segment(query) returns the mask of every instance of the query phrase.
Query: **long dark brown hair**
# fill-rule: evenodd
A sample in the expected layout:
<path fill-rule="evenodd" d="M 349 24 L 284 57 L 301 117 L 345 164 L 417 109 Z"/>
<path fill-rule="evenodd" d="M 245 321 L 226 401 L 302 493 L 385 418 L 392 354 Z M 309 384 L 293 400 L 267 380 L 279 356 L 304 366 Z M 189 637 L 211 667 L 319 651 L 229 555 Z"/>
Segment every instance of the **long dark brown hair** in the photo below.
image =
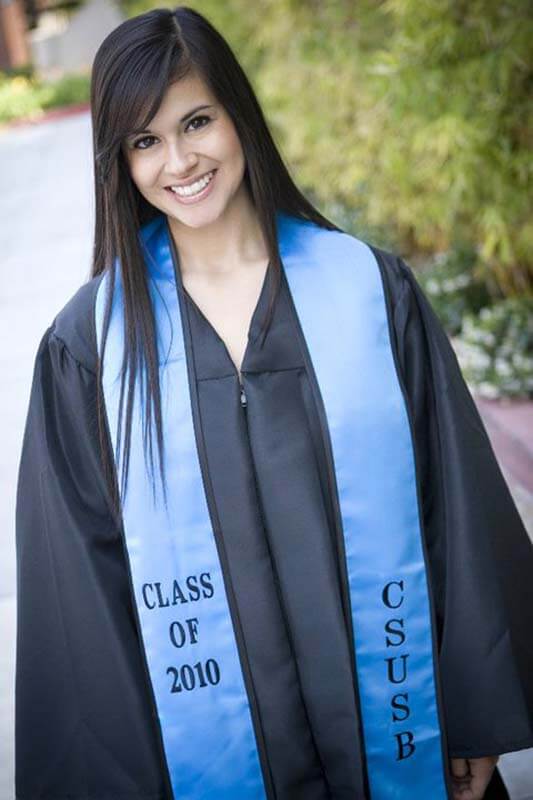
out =
<path fill-rule="evenodd" d="M 245 159 L 244 180 L 258 217 L 269 254 L 273 277 L 265 328 L 269 322 L 281 276 L 281 263 L 277 240 L 275 215 L 278 210 L 331 230 L 341 230 L 318 212 L 296 187 L 275 144 L 253 89 L 227 42 L 205 17 L 189 7 L 180 6 L 173 9 L 156 9 L 125 21 L 109 34 L 98 49 L 92 68 L 91 95 L 96 209 L 92 277 L 110 271 L 97 379 L 98 426 L 103 463 L 115 513 L 120 514 L 120 499 L 124 497 L 127 486 L 135 380 L 139 371 L 146 410 L 143 422 L 143 438 L 145 457 L 154 483 L 152 428 L 155 421 L 160 477 L 165 491 L 164 452 L 156 331 L 147 274 L 138 236 L 140 227 L 160 212 L 147 202 L 132 181 L 122 148 L 125 137 L 145 129 L 157 112 L 169 84 L 194 72 L 201 78 L 230 116 L 238 134 Z M 124 344 L 117 439 L 117 463 L 123 463 L 120 487 L 109 453 L 102 393 L 102 360 L 110 322 L 112 293 L 115 286 L 117 264 L 120 271 L 124 302 Z"/>

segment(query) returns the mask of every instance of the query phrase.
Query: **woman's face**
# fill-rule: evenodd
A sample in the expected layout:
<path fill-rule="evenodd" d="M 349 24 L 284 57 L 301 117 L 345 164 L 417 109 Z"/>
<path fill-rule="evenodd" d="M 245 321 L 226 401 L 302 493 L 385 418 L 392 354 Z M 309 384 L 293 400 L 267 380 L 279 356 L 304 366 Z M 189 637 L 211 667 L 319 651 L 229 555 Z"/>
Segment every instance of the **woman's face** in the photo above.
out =
<path fill-rule="evenodd" d="M 245 167 L 244 155 L 233 122 L 224 108 L 219 104 L 206 85 L 197 75 L 191 75 L 169 85 L 159 109 L 146 130 L 126 138 L 123 147 L 132 179 L 139 191 L 148 202 L 178 222 L 191 227 L 202 227 L 213 222 L 223 214 L 240 192 L 246 192 L 243 178 Z M 182 185 L 191 187 L 184 190 Z"/>

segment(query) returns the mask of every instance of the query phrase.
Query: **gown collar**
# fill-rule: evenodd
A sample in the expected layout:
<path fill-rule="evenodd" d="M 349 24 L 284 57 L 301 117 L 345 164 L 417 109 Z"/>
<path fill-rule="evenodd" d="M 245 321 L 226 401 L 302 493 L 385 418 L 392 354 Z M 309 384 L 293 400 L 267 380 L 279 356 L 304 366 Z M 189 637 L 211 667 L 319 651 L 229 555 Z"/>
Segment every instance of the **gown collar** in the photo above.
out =
<path fill-rule="evenodd" d="M 169 282 L 175 285 L 179 298 L 181 313 L 185 318 L 193 340 L 197 378 L 209 379 L 231 375 L 238 376 L 237 370 L 221 337 L 183 286 L 180 271 L 174 263 L 175 252 L 166 215 L 160 214 L 141 228 L 140 235 L 144 250 L 146 265 L 153 282 Z M 260 336 L 268 307 L 273 281 L 273 271 L 269 263 L 249 328 L 248 341 L 241 368 L 242 376 L 253 373 L 303 367 L 303 360 L 295 333 L 294 321 L 287 281 L 282 264 L 281 286 L 275 301 L 272 319 L 265 336 Z M 288 253 L 290 244 L 296 241 L 291 223 L 299 221 L 277 211 L 276 220 L 278 226 L 280 253 Z"/>

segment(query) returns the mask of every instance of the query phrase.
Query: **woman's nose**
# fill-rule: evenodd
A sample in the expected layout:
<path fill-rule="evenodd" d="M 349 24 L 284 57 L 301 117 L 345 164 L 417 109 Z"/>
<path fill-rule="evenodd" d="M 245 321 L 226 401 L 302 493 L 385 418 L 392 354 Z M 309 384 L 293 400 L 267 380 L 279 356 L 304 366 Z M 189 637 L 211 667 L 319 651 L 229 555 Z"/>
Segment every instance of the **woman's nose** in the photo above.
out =
<path fill-rule="evenodd" d="M 165 168 L 167 172 L 177 178 L 190 172 L 195 166 L 197 162 L 196 156 L 192 153 L 188 152 L 184 146 L 177 143 L 169 143 L 166 150 L 166 159 Z"/>

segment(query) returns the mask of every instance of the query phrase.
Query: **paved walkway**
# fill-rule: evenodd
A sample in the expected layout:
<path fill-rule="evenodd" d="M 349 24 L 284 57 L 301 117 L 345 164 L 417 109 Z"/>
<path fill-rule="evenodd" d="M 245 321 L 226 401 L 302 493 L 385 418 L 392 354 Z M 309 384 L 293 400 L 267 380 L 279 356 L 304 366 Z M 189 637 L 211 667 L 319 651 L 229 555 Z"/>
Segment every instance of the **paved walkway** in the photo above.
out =
<path fill-rule="evenodd" d="M 514 480 L 533 497 L 533 402 L 515 400 L 499 401 L 477 398 L 477 403 L 482 415 L 487 429 L 502 463 L 512 475 Z"/>
<path fill-rule="evenodd" d="M 2 261 L 0 276 L 0 339 L 4 344 L 0 358 L 0 369 L 6 377 L 0 396 L 3 437 L 0 452 L 0 491 L 4 502 L 0 510 L 0 697 L 0 800 L 13 800 L 13 688 L 15 633 L 15 584 L 14 513 L 17 470 L 35 352 L 42 334 L 60 308 L 89 275 L 93 216 L 90 124 L 88 113 L 59 118 L 33 126 L 24 126 L 0 132 L 0 250 Z M 512 800 L 533 800 L 533 751 L 522 751 L 504 757 L 501 761 L 503 776 L 511 792 Z M 518 480 L 520 476 L 510 461 L 502 467 L 529 529 L 533 533 L 533 494 Z M 532 434 L 527 418 L 519 439 L 531 441 Z M 505 436 L 503 450 L 510 448 L 509 435 Z"/>

